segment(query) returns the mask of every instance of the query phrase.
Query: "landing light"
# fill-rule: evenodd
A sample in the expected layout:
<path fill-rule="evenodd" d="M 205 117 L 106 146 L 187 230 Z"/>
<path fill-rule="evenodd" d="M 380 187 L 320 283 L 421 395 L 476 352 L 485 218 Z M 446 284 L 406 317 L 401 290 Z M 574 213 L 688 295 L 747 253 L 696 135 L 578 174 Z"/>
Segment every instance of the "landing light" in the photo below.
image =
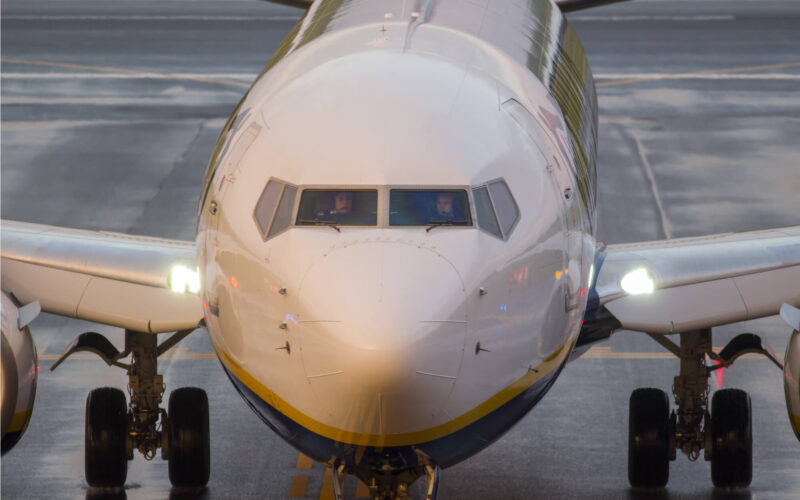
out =
<path fill-rule="evenodd" d="M 169 285 L 172 291 L 180 293 L 190 292 L 197 294 L 200 290 L 200 283 L 199 270 L 196 268 L 193 270 L 183 265 L 176 265 L 171 270 L 169 278 Z"/>
<path fill-rule="evenodd" d="M 623 290 L 630 295 L 649 294 L 654 291 L 655 285 L 653 278 L 645 268 L 638 268 L 624 275 L 620 283 Z"/>

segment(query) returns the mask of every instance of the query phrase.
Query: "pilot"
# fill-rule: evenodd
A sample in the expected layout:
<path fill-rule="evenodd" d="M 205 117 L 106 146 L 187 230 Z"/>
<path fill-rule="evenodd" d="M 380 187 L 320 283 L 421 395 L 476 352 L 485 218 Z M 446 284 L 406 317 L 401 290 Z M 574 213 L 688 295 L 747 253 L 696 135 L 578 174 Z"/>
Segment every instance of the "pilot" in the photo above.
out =
<path fill-rule="evenodd" d="M 450 192 L 441 192 L 437 194 L 436 203 L 436 212 L 431 219 L 433 221 L 445 222 L 450 221 L 456 221 L 456 216 L 454 213 L 454 193 Z"/>
<path fill-rule="evenodd" d="M 354 214 L 353 207 L 353 193 L 348 191 L 340 191 L 335 194 L 332 199 L 328 198 L 329 202 L 327 205 L 332 208 L 317 211 L 317 219 L 327 221 L 333 221 L 338 223 L 349 222 L 352 218 Z"/>
<path fill-rule="evenodd" d="M 334 198 L 334 207 L 332 211 L 331 210 L 331 215 L 342 215 L 346 216 L 351 214 L 352 210 L 353 200 L 353 192 L 338 192 Z"/>

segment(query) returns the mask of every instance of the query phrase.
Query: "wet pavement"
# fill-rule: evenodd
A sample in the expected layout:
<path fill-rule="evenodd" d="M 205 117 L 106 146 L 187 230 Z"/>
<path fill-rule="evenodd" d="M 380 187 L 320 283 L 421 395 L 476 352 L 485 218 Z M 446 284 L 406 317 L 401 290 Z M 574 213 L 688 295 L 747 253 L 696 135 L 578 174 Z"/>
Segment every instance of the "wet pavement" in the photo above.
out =
<path fill-rule="evenodd" d="M 72 2 L 2 1 L 2 218 L 185 239 L 193 238 L 199 189 L 208 158 L 225 119 L 297 18 L 298 10 L 249 0 L 161 1 Z M 634 1 L 570 14 L 585 46 L 597 80 L 600 109 L 599 206 L 598 238 L 610 243 L 677 237 L 800 224 L 800 5 L 789 1 Z M 639 492 L 627 487 L 627 400 L 632 389 L 647 385 L 669 390 L 679 363 L 641 333 L 621 332 L 566 368 L 552 390 L 526 418 L 493 446 L 442 474 L 441 498 L 465 499 L 592 498 L 800 498 L 800 446 L 788 426 L 780 374 L 766 359 L 745 359 L 711 379 L 712 388 L 739 387 L 749 391 L 753 401 L 754 477 L 751 489 L 732 492 L 713 490 L 708 462 L 691 463 L 682 455 L 671 465 L 671 481 L 665 491 Z M 90 490 L 83 480 L 83 424 L 86 393 L 99 384 L 126 387 L 124 373 L 89 357 L 67 361 L 54 373 L 48 369 L 73 336 L 92 329 L 121 342 L 121 331 L 44 314 L 31 325 L 42 366 L 31 426 L 16 448 L 2 458 L 2 498 L 39 498 L 332 498 L 322 466 L 308 463 L 260 422 L 242 401 L 224 374 L 202 330 L 182 341 L 172 358 L 159 363 L 168 390 L 191 384 L 208 390 L 211 407 L 212 475 L 208 488 L 200 492 L 171 491 L 164 461 L 134 458 L 124 494 Z M 749 330 L 763 335 L 779 353 L 785 349 L 790 329 L 776 317 L 714 329 L 714 345 L 722 346 L 734 335 Z"/>

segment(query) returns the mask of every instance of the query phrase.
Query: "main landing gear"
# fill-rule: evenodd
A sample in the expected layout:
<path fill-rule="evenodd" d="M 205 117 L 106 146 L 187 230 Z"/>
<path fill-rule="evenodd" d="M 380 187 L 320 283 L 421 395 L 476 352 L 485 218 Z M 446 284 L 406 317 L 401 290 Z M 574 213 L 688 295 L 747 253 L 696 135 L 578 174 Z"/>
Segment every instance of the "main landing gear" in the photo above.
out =
<path fill-rule="evenodd" d="M 668 395 L 660 389 L 644 388 L 635 390 L 630 396 L 628 475 L 631 486 L 643 488 L 659 488 L 667 485 L 669 474 L 669 462 L 676 459 L 677 450 L 681 450 L 691 461 L 697 460 L 703 450 L 705 459 L 711 462 L 712 481 L 715 486 L 727 488 L 748 486 L 752 478 L 752 451 L 751 402 L 746 392 L 738 389 L 722 389 L 713 394 L 710 413 L 708 407 L 708 377 L 712 371 L 729 366 L 740 356 L 747 353 L 758 353 L 766 356 L 782 369 L 781 365 L 768 346 L 757 335 L 745 334 L 737 336 L 718 354 L 712 352 L 711 329 L 680 333 L 680 346 L 660 335 L 650 335 L 680 359 L 680 374 L 674 378 L 673 392 L 677 409 L 670 412 Z M 706 355 L 718 364 L 706 366 Z"/>
<path fill-rule="evenodd" d="M 71 354 L 81 351 L 93 352 L 101 357 L 107 364 L 124 368 L 128 372 L 130 403 L 121 389 L 106 387 L 95 389 L 87 396 L 85 428 L 85 474 L 88 485 L 95 487 L 122 487 L 126 479 L 128 461 L 133 459 L 135 449 L 148 460 L 154 459 L 160 447 L 162 458 L 168 460 L 170 482 L 177 487 L 202 487 L 207 484 L 210 472 L 210 450 L 208 398 L 202 389 L 190 387 L 176 389 L 170 394 L 167 411 L 160 407 L 165 388 L 162 377 L 157 374 L 157 358 L 192 331 L 188 330 L 177 332 L 159 346 L 155 334 L 125 330 L 125 350 L 121 353 L 102 335 L 92 332 L 80 335 L 53 366 L 52 371 Z M 131 354 L 130 365 L 119 361 Z"/>

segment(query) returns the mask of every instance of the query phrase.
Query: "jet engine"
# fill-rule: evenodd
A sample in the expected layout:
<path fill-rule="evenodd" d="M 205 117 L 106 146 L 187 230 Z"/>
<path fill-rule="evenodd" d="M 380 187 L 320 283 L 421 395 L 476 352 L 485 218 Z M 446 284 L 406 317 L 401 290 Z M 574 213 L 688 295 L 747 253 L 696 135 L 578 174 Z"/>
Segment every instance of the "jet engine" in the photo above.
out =
<path fill-rule="evenodd" d="M 2 341 L 2 454 L 10 450 L 19 440 L 25 431 L 31 418 L 34 402 L 37 378 L 39 368 L 36 351 L 28 325 L 39 313 L 41 309 L 38 301 L 21 307 L 11 296 L 2 293 L 2 321 L 1 325 Z"/>
<path fill-rule="evenodd" d="M 787 408 L 791 425 L 796 436 L 800 441 L 800 309 L 795 308 L 785 303 L 779 311 L 782 317 L 794 330 L 789 341 L 785 355 L 784 362 L 784 385 Z"/>

